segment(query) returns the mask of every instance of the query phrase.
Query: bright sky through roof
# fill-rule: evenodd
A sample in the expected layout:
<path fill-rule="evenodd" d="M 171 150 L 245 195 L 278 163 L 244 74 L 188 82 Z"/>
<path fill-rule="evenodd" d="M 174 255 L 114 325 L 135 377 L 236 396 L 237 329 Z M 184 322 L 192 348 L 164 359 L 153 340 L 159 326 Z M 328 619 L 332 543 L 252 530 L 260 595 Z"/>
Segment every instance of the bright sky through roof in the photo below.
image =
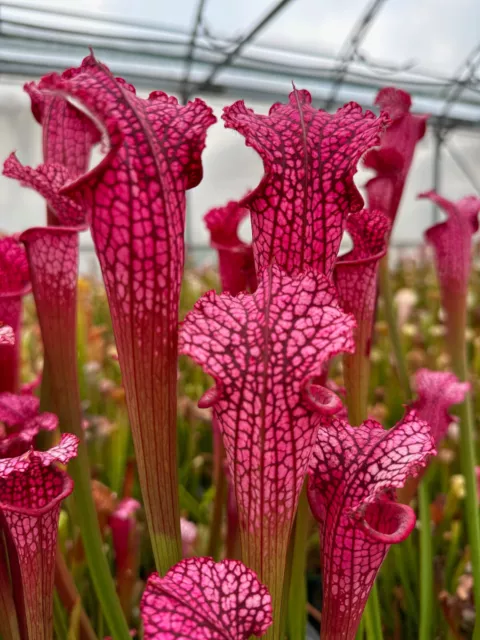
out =
<path fill-rule="evenodd" d="M 424 68 L 445 76 L 451 76 L 479 40 L 480 3 L 476 0 L 388 0 L 381 8 L 361 46 L 361 50 L 374 59 L 390 60 L 398 64 L 412 61 Z M 256 44 L 272 44 L 304 48 L 337 56 L 353 27 L 368 3 L 364 0 L 292 0 L 255 40 Z M 197 0 L 134 0 L 81 0 L 82 11 L 108 16 L 116 16 L 190 30 L 194 22 Z M 238 38 L 272 7 L 274 0 L 244 0 L 237 2 L 222 0 L 207 0 L 204 13 L 205 22 L 214 35 Z M 79 8 L 76 3 L 67 3 L 63 0 L 35 0 L 35 7 L 56 8 L 60 10 Z"/>
<path fill-rule="evenodd" d="M 385 84 L 393 84 L 396 78 L 414 78 L 422 83 L 423 71 L 442 79 L 453 77 L 480 40 L 480 1 L 472 0 L 385 0 L 360 45 L 359 53 L 372 64 L 387 62 L 402 70 L 396 75 L 386 75 Z M 352 30 L 371 0 L 291 0 L 242 52 L 244 56 L 264 57 L 266 62 L 289 64 L 300 73 L 318 62 L 310 53 L 327 56 L 323 61 L 325 67 L 334 65 Z M 126 37 L 141 33 L 154 39 L 159 37 L 158 25 L 189 34 L 194 24 L 198 0 L 82 0 L 81 5 L 63 0 L 18 0 L 17 5 L 53 9 L 54 13 L 31 12 L 38 26 L 86 30 L 85 47 L 90 37 L 101 34 Z M 208 240 L 201 218 L 208 208 L 238 197 L 258 183 L 262 174 L 261 161 L 236 132 L 224 130 L 221 121 L 210 130 L 204 157 L 204 181 L 191 193 L 189 239 L 196 244 L 205 244 Z M 1 157 L 5 158 L 12 149 L 16 148 L 23 163 L 37 164 L 41 161 L 40 130 L 30 115 L 27 97 L 21 91 L 21 85 L 3 76 L 0 94 Z M 431 134 L 419 145 L 395 234 L 397 241 L 419 241 L 421 231 L 431 223 L 431 205 L 415 200 L 415 194 L 432 186 L 433 138 Z M 215 39 L 237 41 L 273 7 L 277 0 L 206 0 L 203 25 Z M 11 181 L 1 178 L 1 203 L 0 226 L 14 232 L 40 221 L 43 214 L 43 203 L 34 193 L 25 191 Z M 275 75 L 254 78 L 242 69 L 224 69 L 218 75 L 217 82 L 232 82 L 259 90 L 268 86 L 286 97 L 291 86 L 289 77 Z M 444 151 L 442 165 L 442 191 L 447 197 L 458 197 L 475 191 L 448 151 Z M 480 166 L 480 131 L 452 133 L 449 143 L 480 181 L 476 167 Z M 374 102 L 375 90 L 344 87 L 339 88 L 338 97 L 343 103 L 355 99 L 367 104 Z M 127 20 L 125 25 L 102 22 L 93 23 L 86 18 L 60 18 L 54 12 L 68 11 Z M 452 106 L 452 115 L 470 120 L 480 120 L 480 107 L 464 104 Z M 184 71 L 184 59 L 177 62 L 161 60 L 162 74 L 181 78 Z M 443 103 L 422 97 L 415 101 L 416 110 L 440 113 Z M 230 97 L 219 98 L 208 94 L 202 97 L 214 107 L 219 117 L 223 105 L 233 101 Z M 202 81 L 209 70 L 209 64 L 192 68 L 191 78 Z M 246 104 L 260 111 L 266 111 L 271 103 L 247 97 Z M 2 16 L 25 17 L 29 13 L 2 5 Z M 142 60 L 125 62 L 120 51 L 117 57 L 127 69 L 142 69 Z M 331 85 L 317 81 L 317 97 L 329 95 Z M 295 54 L 278 51 L 274 55 L 266 46 L 295 50 Z M 359 172 L 357 183 L 362 186 L 367 177 L 365 172 Z M 81 59 L 69 59 L 63 65 L 78 64 Z M 357 71 L 362 63 L 354 61 L 350 68 Z M 188 48 L 186 43 L 178 52 L 185 56 Z M 473 95 L 479 101 L 479 82 Z M 382 70 L 373 70 L 381 78 Z M 165 88 L 153 85 L 150 89 Z"/>

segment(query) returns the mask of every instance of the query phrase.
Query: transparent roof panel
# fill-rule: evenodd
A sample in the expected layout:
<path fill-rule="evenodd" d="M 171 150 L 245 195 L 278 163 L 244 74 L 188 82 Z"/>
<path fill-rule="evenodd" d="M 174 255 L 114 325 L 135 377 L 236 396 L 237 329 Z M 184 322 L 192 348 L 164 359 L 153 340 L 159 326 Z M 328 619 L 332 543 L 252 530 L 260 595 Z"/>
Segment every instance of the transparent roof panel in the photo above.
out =
<path fill-rule="evenodd" d="M 213 35 L 221 38 L 227 36 L 230 40 L 235 41 L 242 37 L 253 26 L 257 23 L 260 17 L 265 15 L 276 2 L 271 0 L 243 0 L 240 2 L 227 2 L 224 0 L 205 0 L 204 17 L 204 24 Z"/>
<path fill-rule="evenodd" d="M 373 58 L 386 59 L 400 63 L 412 62 L 416 66 L 447 77 L 454 75 L 467 56 L 479 42 L 480 36 L 479 28 L 480 20 L 480 3 L 476 0 L 459 0 L 455 2 L 448 0 L 400 0 L 390 0 L 385 3 L 372 25 L 362 44 L 362 50 Z"/>
<path fill-rule="evenodd" d="M 251 74 L 253 85 L 258 86 L 264 76 L 270 74 L 268 84 L 283 84 L 298 75 L 315 74 L 320 80 L 338 85 L 352 79 L 352 73 L 363 81 L 380 83 L 383 75 L 386 83 L 405 81 L 421 86 L 423 94 L 431 89 L 438 95 L 439 88 L 461 69 L 467 57 L 477 45 L 480 4 L 475 0 L 425 0 L 420 3 L 415 0 L 248 0 L 227 3 L 223 0 L 135 0 L 83 0 L 81 6 L 61 0 L 8 0 L 2 3 L 2 33 L 10 38 L 26 38 L 50 48 L 54 44 L 105 47 L 107 62 L 110 56 L 108 50 L 159 57 L 153 63 L 170 78 L 172 58 L 184 63 L 191 51 L 190 40 L 199 7 L 204 6 L 197 34 L 194 58 L 199 63 L 193 81 L 197 82 L 203 64 L 207 64 L 204 79 L 209 77 L 208 66 L 220 61 L 240 43 L 269 12 L 273 16 L 263 27 L 223 68 L 239 67 L 243 76 Z M 349 68 L 335 72 L 346 54 Z M 356 32 L 360 37 L 354 48 L 351 39 Z M 361 24 L 369 14 L 371 19 L 362 31 Z M 138 59 L 140 68 L 149 62 Z M 224 80 L 229 77 L 223 73 L 218 76 Z"/>
<path fill-rule="evenodd" d="M 82 0 L 81 4 L 66 2 L 62 0 L 30 0 L 24 1 L 20 0 L 14 3 L 18 6 L 23 5 L 30 8 L 54 10 L 59 13 L 74 13 L 78 11 L 98 16 L 121 21 L 122 18 L 128 19 L 132 27 L 137 23 L 142 22 L 153 27 L 157 24 L 166 25 L 183 29 L 188 28 L 193 24 L 197 1 L 193 0 L 178 0 L 171 2 L 164 0 L 137 0 L 133 2 L 129 0 Z"/>
<path fill-rule="evenodd" d="M 363 10 L 363 3 L 355 0 L 327 0 L 320 2 L 316 0 L 292 0 L 277 16 L 263 32 L 255 42 L 260 43 L 266 43 L 280 45 L 294 48 L 300 46 L 304 49 L 313 51 L 317 53 L 326 53 L 333 57 L 337 56 L 360 14 Z"/>
<path fill-rule="evenodd" d="M 199 94 L 221 115 L 221 107 L 239 98 L 263 114 L 274 101 L 286 101 L 294 80 L 298 88 L 310 89 L 316 107 L 332 109 L 353 99 L 370 109 L 380 87 L 395 85 L 412 93 L 414 110 L 432 114 L 427 137 L 419 144 L 402 205 L 402 215 L 393 235 L 396 243 L 417 243 L 435 212 L 430 204 L 416 199 L 417 193 L 433 186 L 433 169 L 436 151 L 435 127 L 441 126 L 444 134 L 449 131 L 440 150 L 441 170 L 440 190 L 449 198 L 480 191 L 476 169 L 480 161 L 480 6 L 479 0 L 287 0 L 203 0 L 203 13 L 192 50 L 191 39 L 201 0 L 2 0 L 0 38 L 0 124 L 4 133 L 0 140 L 1 158 L 15 148 L 26 164 L 37 164 L 41 159 L 40 130 L 31 116 L 28 100 L 21 87 L 25 79 L 78 64 L 92 45 L 98 58 L 108 64 L 114 73 L 134 83 L 142 95 L 154 89 L 163 89 L 184 99 Z M 224 129 L 221 120 L 210 130 L 204 157 L 204 180 L 188 197 L 187 242 L 204 250 L 209 240 L 201 218 L 210 207 L 240 196 L 260 181 L 264 169 L 259 157 L 236 132 Z M 15 232 L 20 213 L 25 224 L 38 222 L 39 200 L 16 185 L 1 176 L 0 203 L 9 216 L 0 216 L 0 226 Z M 241 41 L 272 11 L 276 13 L 244 47 Z M 367 29 L 360 25 L 373 7 L 377 7 Z M 356 180 L 361 188 L 368 176 L 361 169 Z M 351 45 L 354 33 L 360 34 L 356 47 Z M 464 66 L 469 54 L 471 65 Z"/>

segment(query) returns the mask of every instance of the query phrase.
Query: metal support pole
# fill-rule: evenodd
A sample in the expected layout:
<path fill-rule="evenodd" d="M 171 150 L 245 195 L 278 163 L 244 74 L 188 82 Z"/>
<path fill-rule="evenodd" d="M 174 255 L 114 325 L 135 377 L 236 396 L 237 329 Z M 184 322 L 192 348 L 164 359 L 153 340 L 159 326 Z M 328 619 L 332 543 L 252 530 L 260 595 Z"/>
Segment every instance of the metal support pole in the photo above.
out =
<path fill-rule="evenodd" d="M 186 104 L 189 98 L 189 83 L 190 73 L 194 58 L 196 41 L 199 28 L 202 22 L 202 18 L 205 7 L 206 0 L 199 0 L 195 17 L 195 19 L 191 34 L 188 51 L 185 63 L 185 70 L 182 85 L 181 95 L 183 104 Z"/>
<path fill-rule="evenodd" d="M 219 72 L 223 69 L 231 65 L 234 60 L 240 55 L 244 47 L 252 41 L 264 27 L 268 25 L 275 16 L 293 0 L 279 0 L 270 10 L 236 45 L 233 50 L 228 53 L 222 61 L 213 65 L 208 76 L 196 89 L 197 92 L 204 92 L 212 88 L 213 83 Z"/>
<path fill-rule="evenodd" d="M 441 188 L 441 177 L 442 146 L 444 138 L 444 135 L 438 127 L 434 129 L 434 152 L 433 175 L 433 188 L 437 193 Z M 432 206 L 432 225 L 438 222 L 440 218 L 438 208 L 434 203 Z"/>

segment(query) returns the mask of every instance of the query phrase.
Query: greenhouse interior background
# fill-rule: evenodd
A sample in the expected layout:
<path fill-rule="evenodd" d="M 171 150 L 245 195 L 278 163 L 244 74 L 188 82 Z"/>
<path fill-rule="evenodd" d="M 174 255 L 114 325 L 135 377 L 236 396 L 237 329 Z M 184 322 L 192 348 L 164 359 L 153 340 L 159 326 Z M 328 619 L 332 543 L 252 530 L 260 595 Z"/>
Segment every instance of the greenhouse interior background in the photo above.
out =
<path fill-rule="evenodd" d="M 480 160 L 480 3 L 475 0 L 377 0 L 366 2 L 362 0 L 244 0 L 235 3 L 222 0 L 135 0 L 83 0 L 80 4 L 69 0 L 14 2 L 0 2 L 0 148 L 3 159 L 15 148 L 23 164 L 35 165 L 41 162 L 41 128 L 30 115 L 30 102 L 22 87 L 25 81 L 78 64 L 92 46 L 97 56 L 108 64 L 113 72 L 133 82 L 142 93 L 162 89 L 184 100 L 201 95 L 220 117 L 222 107 L 240 98 L 257 111 L 266 112 L 275 101 L 285 101 L 292 86 L 309 89 L 316 107 L 332 110 L 352 99 L 371 109 L 379 87 L 393 85 L 411 92 L 414 112 L 432 114 L 428 133 L 418 146 L 394 234 L 393 246 L 407 252 L 421 242 L 423 231 L 440 215 L 428 201 L 418 201 L 415 194 L 433 187 L 450 199 L 480 192 L 480 176 L 474 171 Z M 202 219 L 209 208 L 240 197 L 257 183 L 263 171 L 259 156 L 246 146 L 240 134 L 224 129 L 221 119 L 208 133 L 202 184 L 188 195 L 186 238 L 191 259 L 202 262 L 214 259 Z M 12 233 L 43 221 L 44 206 L 38 194 L 21 188 L 16 182 L 0 176 L 0 229 Z M 82 270 L 97 268 L 88 234 L 82 234 Z M 360 187 L 367 181 L 368 172 L 360 169 L 355 180 Z"/>

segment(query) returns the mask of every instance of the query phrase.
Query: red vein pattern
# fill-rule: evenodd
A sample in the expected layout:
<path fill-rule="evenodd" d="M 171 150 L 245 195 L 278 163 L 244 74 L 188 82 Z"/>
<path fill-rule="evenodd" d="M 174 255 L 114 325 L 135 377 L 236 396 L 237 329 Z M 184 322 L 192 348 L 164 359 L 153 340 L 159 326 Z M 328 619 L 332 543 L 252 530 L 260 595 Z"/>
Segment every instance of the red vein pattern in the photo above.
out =
<path fill-rule="evenodd" d="M 453 405 L 462 403 L 470 389 L 470 382 L 460 382 L 454 374 L 449 372 L 437 372 L 426 369 L 420 369 L 415 373 L 414 385 L 419 398 L 409 406 L 415 410 L 418 416 L 430 425 L 434 442 L 437 446 L 446 435 L 449 425 L 454 422 L 459 419 L 449 413 L 449 408 Z"/>
<path fill-rule="evenodd" d="M 176 400 L 178 317 L 179 291 L 184 259 L 185 190 L 197 186 L 202 177 L 201 153 L 205 144 L 206 130 L 215 120 L 211 110 L 199 99 L 181 107 L 176 99 L 158 91 L 151 93 L 147 100 L 137 97 L 134 88 L 123 80 L 114 78 L 107 67 L 90 55 L 67 78 L 52 74 L 43 78 L 39 85 L 40 90 L 52 90 L 79 101 L 108 134 L 111 149 L 99 166 L 62 190 L 79 204 L 87 203 L 93 239 L 107 289 L 139 468 L 139 474 L 157 566 L 163 573 L 181 554 L 176 463 Z"/>
<path fill-rule="evenodd" d="M 235 295 L 243 291 L 254 291 L 257 285 L 252 246 L 241 241 L 238 235 L 238 226 L 249 213 L 246 208 L 241 206 L 235 201 L 231 201 L 223 207 L 211 209 L 204 217 L 204 221 L 210 233 L 210 246 L 217 250 L 220 276 L 223 291 Z"/>
<path fill-rule="evenodd" d="M 370 210 L 379 209 L 388 216 L 393 227 L 410 167 L 412 162 L 417 142 L 422 139 L 425 133 L 428 115 L 419 115 L 410 113 L 411 103 L 411 98 L 409 94 L 393 87 L 387 87 L 380 90 L 374 103 L 390 117 L 390 124 L 381 136 L 380 148 L 369 150 L 364 159 L 365 166 L 375 170 L 377 175 L 367 182 L 366 186 L 369 206 Z"/>
<path fill-rule="evenodd" d="M 42 127 L 43 157 L 46 165 L 59 165 L 65 168 L 70 176 L 74 178 L 79 176 L 87 171 L 92 147 L 100 140 L 100 133 L 93 123 L 91 119 L 69 102 L 61 97 L 39 89 L 37 83 L 29 82 L 23 86 L 31 99 L 31 107 L 33 115 Z M 65 224 L 65 222 L 58 221 L 54 212 L 48 207 L 47 216 L 49 224 Z M 75 73 L 76 69 L 68 69 L 61 76 L 68 78 Z"/>
<path fill-rule="evenodd" d="M 363 210 L 357 213 L 351 213 L 347 218 L 346 228 L 353 241 L 353 249 L 337 259 L 334 272 L 334 279 L 339 298 L 339 302 L 344 310 L 354 315 L 358 325 L 365 324 L 371 330 L 375 308 L 377 271 L 380 258 L 384 256 L 386 252 L 387 235 L 390 227 L 389 221 L 384 214 L 379 211 L 371 211 Z"/>
<path fill-rule="evenodd" d="M 280 604 L 287 548 L 291 526 L 322 412 L 336 411 L 339 406 L 330 406 L 331 392 L 311 384 L 329 358 L 340 352 L 353 350 L 354 319 L 339 308 L 334 287 L 323 274 L 311 271 L 292 277 L 274 264 L 261 273 L 258 290 L 252 295 L 240 294 L 236 297 L 210 292 L 200 299 L 184 321 L 180 336 L 180 351 L 188 355 L 215 379 L 216 387 L 204 396 L 202 405 L 213 405 L 213 414 L 222 432 L 231 479 L 236 493 L 241 529 L 243 559 L 267 585 L 272 595 L 275 611 Z"/>
<path fill-rule="evenodd" d="M 357 163 L 366 150 L 379 143 L 379 135 L 387 120 L 382 116 L 377 118 L 369 111 L 363 113 L 358 103 L 349 103 L 332 115 L 311 106 L 311 96 L 306 90 L 291 92 L 287 105 L 277 103 L 272 106 L 267 116 L 256 114 L 241 101 L 225 108 L 223 117 L 226 127 L 233 128 L 245 137 L 247 145 L 253 147 L 263 159 L 265 174 L 259 185 L 238 204 L 251 210 L 254 254 L 257 271 L 274 261 L 288 272 L 301 272 L 308 266 L 331 276 L 340 245 L 347 212 L 361 210 L 363 200 L 353 181 Z"/>
<path fill-rule="evenodd" d="M 55 225 L 72 226 L 85 225 L 85 209 L 80 205 L 74 202 L 70 198 L 59 193 L 62 187 L 73 180 L 73 174 L 64 166 L 57 164 L 42 164 L 35 169 L 21 164 L 13 152 L 4 163 L 3 174 L 7 177 L 18 180 L 22 186 L 35 190 L 47 201 L 49 209 L 55 217 Z"/>
<path fill-rule="evenodd" d="M 49 226 L 28 229 L 20 237 L 27 250 L 33 290 L 44 350 L 44 379 L 48 379 L 49 392 L 48 396 L 49 408 L 58 416 L 61 430 L 81 433 L 81 414 L 77 375 L 76 316 L 78 264 L 78 227 Z"/>
<path fill-rule="evenodd" d="M 231 201 L 223 207 L 211 209 L 204 217 L 204 221 L 210 233 L 210 246 L 217 250 L 219 271 L 222 291 L 235 296 L 244 291 L 254 292 L 257 287 L 257 278 L 254 261 L 252 245 L 242 242 L 238 235 L 238 229 L 240 224 L 250 213 L 236 201 Z M 235 541 L 238 540 L 238 515 L 235 494 L 225 460 L 225 453 L 221 433 L 215 417 L 212 418 L 214 467 L 220 466 L 218 473 L 226 473 L 227 493 L 227 510 L 226 557 L 233 557 Z M 182 528 L 182 545 L 183 557 L 191 556 L 193 547 L 184 543 L 183 532 Z M 214 470 L 214 478 L 218 472 Z"/>
<path fill-rule="evenodd" d="M 39 413 L 40 400 L 32 395 L 19 395 L 5 392 L 0 394 L 0 423 L 4 423 L 0 430 L 0 458 L 16 457 L 26 452 L 32 444 L 35 437 L 41 430 L 53 431 L 57 426 L 58 422 L 57 416 L 47 412 Z"/>
<path fill-rule="evenodd" d="M 259 582 L 255 573 L 236 560 L 227 560 L 217 563 L 211 558 L 187 558 L 176 565 L 162 578 L 155 574 L 150 576 L 140 604 L 144 629 L 144 640 L 248 640 L 252 635 L 261 637 L 272 623 L 272 610 L 271 599 L 266 587 Z"/>
<path fill-rule="evenodd" d="M 24 249 L 15 237 L 1 237 L 0 242 L 0 324 L 10 326 L 13 333 L 13 342 L 0 344 L 0 357 L 2 365 L 0 369 L 0 392 L 18 392 L 19 378 L 19 353 L 21 342 L 20 332 L 21 320 L 22 297 L 30 291 L 30 282 L 27 259 Z"/>
<path fill-rule="evenodd" d="M 49 333 L 53 334 L 50 339 L 59 341 L 59 334 L 67 331 L 67 327 L 75 326 L 77 273 L 78 269 L 78 237 L 77 228 L 61 227 L 39 227 L 29 229 L 20 236 L 21 241 L 25 244 L 27 252 L 36 306 L 44 342 L 48 340 Z M 46 326 L 49 321 L 56 328 L 48 330 Z M 49 349 L 45 343 L 45 354 L 48 358 Z"/>
<path fill-rule="evenodd" d="M 312 511 L 320 526 L 324 599 L 322 611 L 321 638 L 331 640 L 353 640 L 372 585 L 391 544 L 404 540 L 415 526 L 415 514 L 409 507 L 395 503 L 394 489 L 402 487 L 409 476 L 414 475 L 426 464 L 429 456 L 436 453 L 428 424 L 416 416 L 415 411 L 408 411 L 400 423 L 387 431 L 377 422 L 370 420 L 355 428 L 336 418 L 324 419 L 318 431 L 317 440 L 309 467 L 308 497 Z"/>
<path fill-rule="evenodd" d="M 73 484 L 68 475 L 55 465 L 56 461 L 65 464 L 76 455 L 78 441 L 72 434 L 62 436 L 60 444 L 46 452 L 37 452 L 32 449 L 19 457 L 0 460 L 0 525 L 6 537 L 13 583 L 22 586 L 14 591 L 17 610 L 23 611 L 24 615 L 19 616 L 19 623 L 25 625 L 25 637 L 41 640 L 50 640 L 53 632 L 52 625 L 54 572 L 58 522 L 61 501 L 72 492 Z"/>
<path fill-rule="evenodd" d="M 337 259 L 334 272 L 334 280 L 337 290 L 340 304 L 345 311 L 353 314 L 357 323 L 355 335 L 355 354 L 344 354 L 343 361 L 346 392 L 351 421 L 356 424 L 366 417 L 370 366 L 370 351 L 377 290 L 377 276 L 379 261 L 386 253 L 387 237 L 390 226 L 388 218 L 382 212 L 363 210 L 359 212 L 348 214 L 346 228 L 353 241 L 353 249 Z"/>
<path fill-rule="evenodd" d="M 480 197 L 468 196 L 456 202 L 452 202 L 444 198 L 433 191 L 419 194 L 419 198 L 427 198 L 444 210 L 448 217 L 447 221 L 435 225 L 426 230 L 425 237 L 426 241 L 433 246 L 437 271 L 442 295 L 446 300 L 451 294 L 458 295 L 466 295 L 471 268 L 472 256 L 472 236 L 479 230 Z"/>
<path fill-rule="evenodd" d="M 420 369 L 415 373 L 414 384 L 418 397 L 408 408 L 415 411 L 420 418 L 429 424 L 433 440 L 436 447 L 446 435 L 450 424 L 459 420 L 456 416 L 452 416 L 449 412 L 451 405 L 462 403 L 471 387 L 469 382 L 460 382 L 454 374 L 449 372 L 437 372 L 426 369 Z M 416 493 L 423 475 L 423 471 L 416 476 L 408 479 L 406 485 L 397 493 L 400 501 L 408 505 Z"/>

